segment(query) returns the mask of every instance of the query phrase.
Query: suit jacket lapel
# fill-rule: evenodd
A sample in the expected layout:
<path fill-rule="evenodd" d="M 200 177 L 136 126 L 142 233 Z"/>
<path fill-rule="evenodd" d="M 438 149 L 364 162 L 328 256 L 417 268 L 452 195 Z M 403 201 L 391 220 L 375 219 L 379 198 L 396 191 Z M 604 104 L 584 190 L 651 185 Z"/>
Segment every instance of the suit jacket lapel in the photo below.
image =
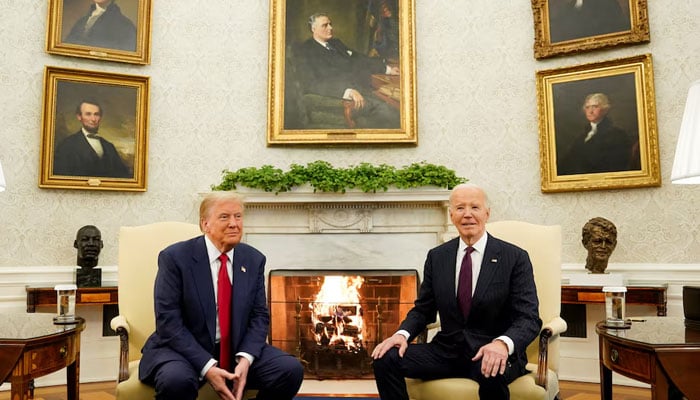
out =
<path fill-rule="evenodd" d="M 199 303 L 202 309 L 203 317 L 205 319 L 213 345 L 215 340 L 216 328 L 216 303 L 210 265 L 206 248 L 204 237 L 200 236 L 196 241 L 193 257 L 194 268 L 192 270 L 193 279 L 199 298 Z"/>
<path fill-rule="evenodd" d="M 491 282 L 498 271 L 498 265 L 501 248 L 500 244 L 495 239 L 493 236 L 489 235 L 481 265 L 481 267 L 473 295 L 474 303 L 479 302 L 479 299 L 484 296 Z"/>
<path fill-rule="evenodd" d="M 243 318 L 249 305 L 253 300 L 249 297 L 254 296 L 254 290 L 251 286 L 256 283 L 250 280 L 256 278 L 256 271 L 252 270 L 249 262 L 249 258 L 244 246 L 237 246 L 234 251 L 233 262 L 233 272 L 232 313 L 232 332 L 233 344 L 232 351 L 237 351 L 242 339 L 243 332 L 248 321 Z"/>
<path fill-rule="evenodd" d="M 434 278 L 439 282 L 444 282 L 444 285 L 441 289 L 453 294 L 455 295 L 448 297 L 452 299 L 449 303 L 448 312 L 461 318 L 463 317 L 457 301 L 456 292 L 457 285 L 456 274 L 456 262 L 459 245 L 459 237 L 449 242 L 450 246 L 444 254 L 445 260 L 438 265 L 447 265 L 448 267 L 444 269 L 446 276 L 443 278 L 438 279 Z"/>
<path fill-rule="evenodd" d="M 241 297 L 245 298 L 250 292 L 249 281 L 249 277 L 252 272 L 248 272 L 247 259 L 242 247 L 240 247 L 234 250 L 233 264 L 233 281 L 234 317 L 235 319 L 236 304 L 241 304 L 245 302 L 237 301 Z"/>

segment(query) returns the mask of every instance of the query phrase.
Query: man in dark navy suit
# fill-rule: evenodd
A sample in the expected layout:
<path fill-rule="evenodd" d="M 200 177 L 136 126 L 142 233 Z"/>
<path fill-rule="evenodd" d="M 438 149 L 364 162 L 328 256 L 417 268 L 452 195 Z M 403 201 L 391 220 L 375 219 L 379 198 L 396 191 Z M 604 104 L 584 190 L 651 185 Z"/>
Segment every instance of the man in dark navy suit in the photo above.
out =
<path fill-rule="evenodd" d="M 53 169 L 55 175 L 90 177 L 123 178 L 131 178 L 133 174 L 123 161 L 114 145 L 98 133 L 103 114 L 101 105 L 95 100 L 82 100 L 76 108 L 76 117 L 82 124 L 81 130 L 67 137 L 56 146 Z"/>
<path fill-rule="evenodd" d="M 347 47 L 342 41 L 334 37 L 332 21 L 327 14 L 319 13 L 310 16 L 308 22 L 313 37 L 302 43 L 299 50 L 301 62 L 300 72 L 303 92 L 353 101 L 354 110 L 352 115 L 357 117 L 361 128 L 400 128 L 399 111 L 372 95 L 372 74 L 399 75 L 399 67 L 387 65 L 383 59 L 376 57 L 370 57 Z"/>
<path fill-rule="evenodd" d="M 389 400 L 409 400 L 404 377 L 427 379 L 465 377 L 479 382 L 479 398 L 492 400 L 509 399 L 508 384 L 526 373 L 526 349 L 539 333 L 541 322 L 538 312 L 538 301 L 531 262 L 526 251 L 490 235 L 484 228 L 491 212 L 483 189 L 473 184 L 462 184 L 453 189 L 449 202 L 449 215 L 459 233 L 458 237 L 430 250 L 425 263 L 422 282 L 417 300 L 396 333 L 379 344 L 372 352 L 375 377 L 380 397 Z M 429 344 L 407 344 L 423 332 L 427 325 L 435 321 L 439 312 L 441 329 Z"/>
<path fill-rule="evenodd" d="M 205 197 L 200 206 L 200 226 L 205 235 L 171 245 L 160 253 L 154 291 L 156 322 L 156 330 L 147 340 L 142 350 L 143 355 L 139 367 L 139 380 L 156 388 L 156 399 L 192 400 L 197 398 L 198 389 L 207 382 L 215 389 L 222 400 L 241 400 L 244 389 L 259 389 L 256 400 L 292 400 L 297 392 L 303 379 L 303 367 L 296 358 L 266 343 L 269 327 L 269 312 L 267 307 L 264 280 L 265 256 L 254 248 L 242 242 L 244 201 L 233 192 L 215 192 Z M 231 294 L 229 305 L 218 303 L 224 290 Z M 229 307 L 228 317 L 217 314 L 222 307 Z M 230 319 L 230 324 L 220 324 L 223 318 Z M 225 269 L 225 277 L 220 278 L 221 269 Z"/>

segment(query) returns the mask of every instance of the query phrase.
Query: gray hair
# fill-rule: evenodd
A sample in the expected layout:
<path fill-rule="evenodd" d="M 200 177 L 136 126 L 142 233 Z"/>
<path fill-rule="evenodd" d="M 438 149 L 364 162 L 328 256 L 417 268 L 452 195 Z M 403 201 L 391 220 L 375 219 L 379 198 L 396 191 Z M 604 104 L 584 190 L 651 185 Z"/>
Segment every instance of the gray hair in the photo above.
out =
<path fill-rule="evenodd" d="M 322 13 L 315 13 L 310 16 L 307 21 L 308 25 L 310 30 L 312 30 L 314 24 L 317 18 L 324 16 L 330 18 L 328 14 L 324 12 L 320 12 Z"/>
<path fill-rule="evenodd" d="M 587 104 L 589 100 L 594 100 L 598 102 L 601 107 L 605 110 L 610 110 L 611 106 L 609 99 L 606 94 L 600 93 L 592 93 L 585 97 L 584 104 L 583 108 L 585 109 L 586 102 Z"/>
<path fill-rule="evenodd" d="M 472 183 L 461 183 L 454 187 L 450 193 L 449 202 L 451 208 L 453 196 L 456 191 L 466 189 L 475 189 L 481 192 L 483 195 L 486 207 L 490 209 L 489 199 L 486 193 L 483 188 L 476 184 Z"/>

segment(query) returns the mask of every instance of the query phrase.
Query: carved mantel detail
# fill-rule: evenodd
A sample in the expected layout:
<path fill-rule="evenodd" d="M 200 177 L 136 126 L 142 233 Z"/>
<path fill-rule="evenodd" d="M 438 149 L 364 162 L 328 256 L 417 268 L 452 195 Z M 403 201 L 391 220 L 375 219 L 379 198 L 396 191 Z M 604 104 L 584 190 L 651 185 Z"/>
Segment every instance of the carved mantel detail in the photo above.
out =
<path fill-rule="evenodd" d="M 325 233 L 415 233 L 434 232 L 439 237 L 450 228 L 447 210 L 449 191 L 444 189 L 418 190 L 392 190 L 385 192 L 372 193 L 354 192 L 341 193 L 285 192 L 276 194 L 263 192 L 244 192 L 246 203 L 246 233 Z"/>
<path fill-rule="evenodd" d="M 328 233 L 341 231 L 357 231 L 365 233 L 372 231 L 372 209 L 363 207 L 361 208 L 339 208 L 335 209 L 315 208 L 310 208 L 309 217 L 309 231 L 315 233 L 328 232 Z"/>

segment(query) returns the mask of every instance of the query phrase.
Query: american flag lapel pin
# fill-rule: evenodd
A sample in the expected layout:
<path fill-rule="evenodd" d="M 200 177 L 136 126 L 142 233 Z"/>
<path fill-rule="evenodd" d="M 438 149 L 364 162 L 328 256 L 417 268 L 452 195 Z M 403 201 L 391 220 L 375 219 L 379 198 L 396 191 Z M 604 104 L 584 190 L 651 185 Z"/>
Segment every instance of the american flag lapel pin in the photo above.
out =
<path fill-rule="evenodd" d="M 247 270 L 245 266 L 241 266 L 241 271 L 245 273 L 246 271 L 247 273 Z"/>

